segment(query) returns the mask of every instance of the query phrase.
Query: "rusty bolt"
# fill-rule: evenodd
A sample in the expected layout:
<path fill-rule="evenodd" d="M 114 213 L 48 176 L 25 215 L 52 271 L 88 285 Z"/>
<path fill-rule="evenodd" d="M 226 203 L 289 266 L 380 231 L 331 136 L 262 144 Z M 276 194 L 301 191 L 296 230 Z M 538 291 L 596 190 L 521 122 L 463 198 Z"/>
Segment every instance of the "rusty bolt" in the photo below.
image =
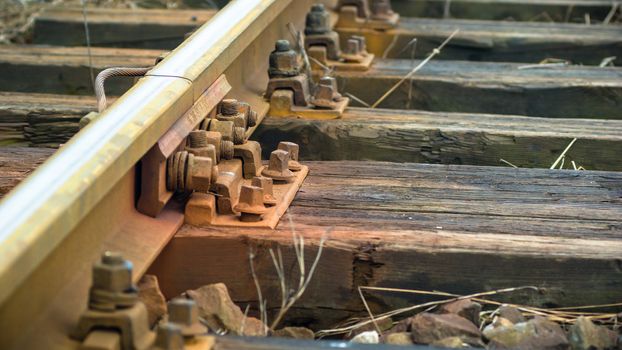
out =
<path fill-rule="evenodd" d="M 361 18 L 367 18 L 369 17 L 369 13 L 368 4 L 367 0 L 339 0 L 338 2 L 337 9 L 341 9 L 344 6 L 352 6 L 356 7 L 357 11 L 357 16 Z"/>
<path fill-rule="evenodd" d="M 92 272 L 92 284 L 89 295 L 89 307 L 96 310 L 109 311 L 118 308 L 129 307 L 135 304 L 138 297 L 136 288 L 132 282 L 132 273 L 133 267 L 131 262 L 124 259 L 120 253 L 107 251 L 102 256 L 101 260 L 94 264 Z"/>
<path fill-rule="evenodd" d="M 240 102 L 234 99 L 226 99 L 221 102 L 220 107 L 220 113 L 216 117 L 216 119 L 224 121 L 233 121 L 236 127 L 241 127 L 246 129 L 247 123 L 246 113 L 240 111 L 242 106 Z"/>
<path fill-rule="evenodd" d="M 241 213 L 240 221 L 247 222 L 253 222 L 260 221 L 262 216 L 266 211 L 264 204 L 264 196 L 262 187 L 243 185 L 241 188 L 240 196 L 238 204 L 234 208 L 234 210 Z"/>
<path fill-rule="evenodd" d="M 241 104 L 238 100 L 234 99 L 224 99 L 221 101 L 220 108 L 221 114 L 229 116 L 238 114 L 239 112 L 239 108 Z"/>
<path fill-rule="evenodd" d="M 161 323 L 157 328 L 156 339 L 152 350 L 184 350 L 184 341 L 181 328 L 178 325 L 170 323 Z"/>
<path fill-rule="evenodd" d="M 218 168 L 212 157 L 195 156 L 195 155 L 186 151 L 177 152 L 168 159 L 167 168 L 167 189 L 171 191 L 196 191 L 205 192 L 209 191 L 211 183 L 216 181 L 218 174 Z"/>
<path fill-rule="evenodd" d="M 247 117 L 247 124 L 249 127 L 253 127 L 256 126 L 258 121 L 259 117 L 257 112 L 249 108 L 249 111 Z"/>
<path fill-rule="evenodd" d="M 213 145 L 215 149 L 216 157 L 216 163 L 220 162 L 221 158 L 224 159 L 233 159 L 233 154 L 234 146 L 232 141 L 223 140 L 221 132 L 211 131 L 207 131 L 206 134 L 207 143 Z"/>
<path fill-rule="evenodd" d="M 207 131 L 202 130 L 192 130 L 189 135 L 189 145 L 184 149 L 195 156 L 207 157 L 212 158 L 214 164 L 216 164 L 218 160 L 216 154 L 216 149 L 214 145 L 208 143 Z"/>
<path fill-rule="evenodd" d="M 357 40 L 351 38 L 347 40 L 347 44 L 345 50 L 344 48 L 344 53 L 345 53 L 349 55 L 356 55 L 360 54 L 360 42 Z"/>
<path fill-rule="evenodd" d="M 132 282 L 131 278 L 132 272 L 132 263 L 124 259 L 120 253 L 107 251 L 102 255 L 102 259 L 94 265 L 93 272 L 93 288 L 110 291 L 111 292 L 122 292 L 132 288 Z"/>
<path fill-rule="evenodd" d="M 325 9 L 324 4 L 319 3 L 312 5 L 311 10 L 306 17 L 305 31 L 305 35 L 323 34 L 327 33 L 331 31 L 330 24 L 330 15 Z"/>
<path fill-rule="evenodd" d="M 394 13 L 392 9 L 390 0 L 371 0 L 370 7 L 371 13 L 371 17 L 375 19 L 381 19 L 385 20 L 391 17 Z"/>
<path fill-rule="evenodd" d="M 272 51 L 269 57 L 269 68 L 268 72 L 270 78 L 290 77 L 295 76 L 300 74 L 300 65 L 298 56 L 296 52 L 290 48 L 290 43 L 286 40 L 277 40 L 274 51 Z"/>
<path fill-rule="evenodd" d="M 290 157 L 288 152 L 284 150 L 279 150 L 277 149 L 271 153 L 268 167 L 264 167 L 261 174 L 264 176 L 272 178 L 275 181 L 281 181 L 288 182 L 292 180 L 295 176 L 291 170 L 290 171 L 288 165 Z"/>
<path fill-rule="evenodd" d="M 349 38 L 352 39 L 357 40 L 359 43 L 359 51 L 361 54 L 365 54 L 367 53 L 366 38 L 363 36 L 357 35 L 353 35 Z"/>
<path fill-rule="evenodd" d="M 313 98 L 312 103 L 315 107 L 320 108 L 333 109 L 336 107 L 336 103 L 333 100 L 334 91 L 332 86 L 319 84 L 316 88 Z"/>
<path fill-rule="evenodd" d="M 184 298 L 176 298 L 168 303 L 168 321 L 180 327 L 183 336 L 189 337 L 206 333 L 207 331 L 206 327 L 200 323 L 197 305 L 193 300 Z"/>
<path fill-rule="evenodd" d="M 237 145 L 239 145 L 245 143 L 246 139 L 245 133 L 245 128 L 241 127 L 234 127 L 233 134 L 233 143 Z"/>
<path fill-rule="evenodd" d="M 243 144 L 245 141 L 245 129 L 241 127 L 236 127 L 233 121 L 228 121 L 213 119 L 209 125 L 209 131 L 215 131 L 221 133 L 223 140 L 231 141 L 235 144 Z"/>
<path fill-rule="evenodd" d="M 190 132 L 189 137 L 189 146 L 193 148 L 198 148 L 207 146 L 207 140 L 206 131 L 202 130 L 194 130 Z"/>
<path fill-rule="evenodd" d="M 185 178 L 185 190 L 193 190 L 203 192 L 208 192 L 211 186 L 212 182 L 215 182 L 218 173 L 217 166 L 214 164 L 212 159 L 207 157 L 200 157 L 190 154 L 188 159 L 187 168 L 188 175 Z"/>
<path fill-rule="evenodd" d="M 262 188 L 263 192 L 263 201 L 264 205 L 269 206 L 273 206 L 277 204 L 277 200 L 274 196 L 273 191 L 273 180 L 270 178 L 262 176 L 257 176 L 252 179 L 251 185 Z"/>
<path fill-rule="evenodd" d="M 222 139 L 220 148 L 221 150 L 221 157 L 224 159 L 228 160 L 233 159 L 234 155 L 234 145 L 232 141 L 224 140 L 223 141 Z"/>
<path fill-rule="evenodd" d="M 246 119 L 246 123 L 247 127 L 252 127 L 256 125 L 257 124 L 258 116 L 257 112 L 252 110 L 250 104 L 249 104 L 245 102 L 239 102 L 237 106 L 237 112 L 240 113 L 244 114 L 244 115 Z"/>
<path fill-rule="evenodd" d="M 335 101 L 339 101 L 343 100 L 343 99 L 342 95 L 338 92 L 337 81 L 334 77 L 328 76 L 323 76 L 319 81 L 319 85 L 323 85 L 331 87 L 333 91 L 333 94 L 332 99 Z"/>
<path fill-rule="evenodd" d="M 289 157 L 288 168 L 293 171 L 299 171 L 302 169 L 302 165 L 298 162 L 299 158 L 299 145 L 295 143 L 283 141 L 278 144 L 277 150 L 283 150 L 289 153 Z"/>

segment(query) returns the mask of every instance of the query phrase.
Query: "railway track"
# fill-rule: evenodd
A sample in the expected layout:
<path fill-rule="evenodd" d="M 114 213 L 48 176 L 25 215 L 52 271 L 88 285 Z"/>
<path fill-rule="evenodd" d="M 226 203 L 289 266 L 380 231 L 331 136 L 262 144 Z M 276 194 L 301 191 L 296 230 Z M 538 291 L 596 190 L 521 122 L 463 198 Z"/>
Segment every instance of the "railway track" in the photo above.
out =
<path fill-rule="evenodd" d="M 332 30 L 313 32 L 305 21 L 314 1 L 236 0 L 220 10 L 89 10 L 91 49 L 84 47 L 82 9 L 53 7 L 34 20 L 33 45 L 0 46 L 0 190 L 0 349 L 77 349 L 85 337 L 76 336 L 76 328 L 89 303 L 93 266 L 105 251 L 116 251 L 133 264 L 133 283 L 145 274 L 156 275 L 167 300 L 206 284 L 225 282 L 234 301 L 258 313 L 258 298 L 249 264 L 249 251 L 255 251 L 254 266 L 262 282 L 270 316 L 278 311 L 279 284 L 268 248 L 279 246 L 287 269 L 297 264 L 292 231 L 303 237 L 308 267 L 321 246 L 323 253 L 312 281 L 285 318 L 284 324 L 305 326 L 317 331 L 366 314 L 358 286 L 437 290 L 461 295 L 525 285 L 538 286 L 539 291 L 511 294 L 503 301 L 542 307 L 561 307 L 618 303 L 621 298 L 622 164 L 622 71 L 618 67 L 622 53 L 622 28 L 617 5 L 597 0 L 559 0 L 549 3 L 507 0 L 452 0 L 393 1 L 400 20 L 386 14 L 361 21 L 355 7 L 336 8 L 327 2 L 327 12 L 310 25 Z M 191 349 L 312 349 L 335 346 L 357 348 L 357 344 L 298 342 L 271 338 L 201 337 Z M 259 212 L 237 209 L 242 202 L 251 206 L 252 177 L 261 173 L 273 178 L 277 203 L 257 222 L 239 222 L 236 212 L 245 220 L 258 219 Z M 91 64 L 95 73 L 114 66 L 152 67 L 142 78 L 109 78 L 105 85 L 109 106 L 98 113 L 90 76 Z M 414 303 L 411 295 L 370 292 L 368 299 L 374 314 Z M 439 54 L 374 108 L 368 108 L 411 71 L 457 29 L 456 33 Z M 293 54 L 280 39 L 299 51 L 296 34 L 307 30 L 305 55 Z M 303 167 L 295 176 L 288 173 L 288 158 L 297 156 Z M 340 61 L 333 58 L 336 39 L 341 47 Z M 309 57 L 308 72 L 298 64 L 305 56 Z M 185 141 L 204 136 L 216 141 Z M 105 336 L 122 343 L 117 333 Z M 296 142 L 298 150 L 280 141 Z M 235 106 L 230 98 L 249 104 Z M 85 114 L 91 122 L 79 124 Z"/>

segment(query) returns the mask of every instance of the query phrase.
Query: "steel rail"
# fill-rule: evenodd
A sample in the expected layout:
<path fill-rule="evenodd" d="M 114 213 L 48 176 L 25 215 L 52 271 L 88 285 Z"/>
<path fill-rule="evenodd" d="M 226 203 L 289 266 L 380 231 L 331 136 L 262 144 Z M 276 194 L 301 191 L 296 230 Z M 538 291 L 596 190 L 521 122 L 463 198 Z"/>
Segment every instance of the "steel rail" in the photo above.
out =
<path fill-rule="evenodd" d="M 232 2 L 219 12 L 111 106 L 94 122 L 84 129 L 0 202 L 0 299 L 0 306 L 19 289 L 20 285 L 93 209 L 115 185 L 140 159 L 158 139 L 194 102 L 206 89 L 293 0 L 239 0 Z"/>

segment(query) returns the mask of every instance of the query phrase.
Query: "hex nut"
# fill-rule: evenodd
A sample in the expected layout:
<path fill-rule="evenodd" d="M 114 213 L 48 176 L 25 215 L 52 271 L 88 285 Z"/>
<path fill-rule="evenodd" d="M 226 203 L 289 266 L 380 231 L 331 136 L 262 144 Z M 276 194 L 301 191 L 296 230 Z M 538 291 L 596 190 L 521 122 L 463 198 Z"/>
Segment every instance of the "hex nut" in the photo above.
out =
<path fill-rule="evenodd" d="M 210 188 L 212 182 L 213 168 L 213 163 L 211 158 L 197 156 L 193 156 L 192 165 L 188 170 L 189 172 L 188 176 L 189 184 L 188 189 L 203 192 L 208 192 Z"/>

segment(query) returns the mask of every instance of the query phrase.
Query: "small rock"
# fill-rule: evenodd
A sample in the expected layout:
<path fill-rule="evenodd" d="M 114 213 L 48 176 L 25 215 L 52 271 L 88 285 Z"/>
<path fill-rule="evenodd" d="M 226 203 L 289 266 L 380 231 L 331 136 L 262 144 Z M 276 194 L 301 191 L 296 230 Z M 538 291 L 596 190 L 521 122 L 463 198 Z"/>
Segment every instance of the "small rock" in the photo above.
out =
<path fill-rule="evenodd" d="M 302 327 L 286 327 L 281 329 L 274 331 L 273 336 L 277 337 L 288 338 L 303 339 L 314 340 L 314 332 L 308 328 Z"/>
<path fill-rule="evenodd" d="M 411 334 L 408 332 L 393 332 L 395 333 L 390 333 L 385 336 L 384 337 L 384 343 L 388 344 L 397 345 L 412 345 L 414 344 L 412 340 Z"/>
<path fill-rule="evenodd" d="M 167 313 L 167 306 L 166 301 L 159 287 L 157 277 L 153 275 L 144 275 L 137 284 L 139 292 L 138 294 L 139 300 L 143 302 L 147 308 L 149 325 L 152 327 Z"/>
<path fill-rule="evenodd" d="M 501 317 L 506 319 L 515 324 L 517 323 L 526 322 L 525 318 L 522 314 L 517 308 L 507 305 L 503 305 L 499 307 L 497 314 Z"/>
<path fill-rule="evenodd" d="M 375 324 L 372 322 L 369 323 L 352 331 L 350 337 L 353 337 L 359 334 L 364 332 L 377 330 L 376 325 L 381 332 L 385 332 L 393 327 L 393 322 L 391 318 L 382 318 L 384 319 L 375 320 Z"/>
<path fill-rule="evenodd" d="M 369 331 L 358 334 L 349 341 L 355 343 L 368 344 L 378 344 L 379 342 L 379 334 L 375 331 Z"/>
<path fill-rule="evenodd" d="M 514 323 L 502 317 L 496 316 L 491 324 L 487 325 L 483 330 L 483 335 L 490 339 L 489 334 L 493 335 L 495 331 L 499 328 L 504 327 L 511 327 L 515 324 Z"/>
<path fill-rule="evenodd" d="M 616 346 L 618 337 L 617 333 L 603 326 L 596 325 L 590 320 L 584 317 L 579 317 L 573 325 L 569 329 L 568 336 L 572 350 L 591 350 L 614 349 Z"/>
<path fill-rule="evenodd" d="M 402 320 L 398 322 L 391 328 L 387 331 L 386 330 L 385 334 L 394 333 L 406 332 L 410 332 L 410 318 L 408 318 Z"/>
<path fill-rule="evenodd" d="M 459 337 L 449 337 L 434 342 L 429 345 L 434 346 L 446 348 L 462 348 L 469 347 L 469 345 L 463 342 L 461 338 Z"/>
<path fill-rule="evenodd" d="M 480 322 L 479 321 L 479 315 L 482 309 L 481 304 L 474 302 L 470 299 L 462 299 L 442 305 L 439 310 L 439 313 L 444 314 L 446 313 L 455 314 L 473 322 L 474 325 L 478 326 Z"/>
<path fill-rule="evenodd" d="M 488 349 L 535 349 L 558 350 L 564 350 L 569 349 L 569 344 L 565 334 L 559 325 L 540 317 L 537 317 L 529 321 L 510 325 L 504 325 L 485 332 L 485 336 L 489 339 Z"/>
<path fill-rule="evenodd" d="M 225 285 L 221 283 L 214 284 L 207 285 L 195 290 L 190 290 L 186 292 L 187 296 L 195 301 L 199 310 L 199 316 L 205 319 L 208 325 L 211 330 L 225 329 L 235 335 L 258 336 L 264 336 L 266 327 L 259 319 L 251 317 L 245 317 L 242 311 L 232 300 Z"/>
<path fill-rule="evenodd" d="M 412 338 L 415 343 L 428 344 L 450 337 L 459 337 L 463 342 L 474 345 L 479 345 L 481 342 L 481 334 L 479 330 L 473 323 L 466 319 L 455 314 L 433 314 L 423 312 L 411 318 L 411 330 Z"/>

